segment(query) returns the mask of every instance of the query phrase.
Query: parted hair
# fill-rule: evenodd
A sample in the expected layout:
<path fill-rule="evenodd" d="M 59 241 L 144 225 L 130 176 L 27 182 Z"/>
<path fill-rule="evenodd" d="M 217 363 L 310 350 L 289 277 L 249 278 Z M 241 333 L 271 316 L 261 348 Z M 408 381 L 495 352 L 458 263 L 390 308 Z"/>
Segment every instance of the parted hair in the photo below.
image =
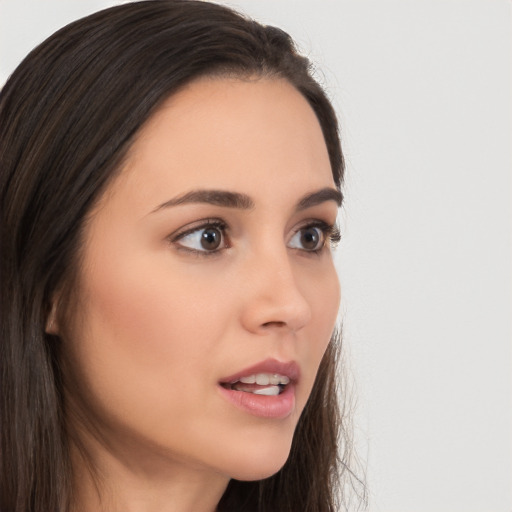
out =
<path fill-rule="evenodd" d="M 117 172 L 138 131 L 164 100 L 198 77 L 213 75 L 235 77 L 274 77 L 287 80 L 306 98 L 320 122 L 337 188 L 342 188 L 344 165 L 335 113 L 324 91 L 314 78 L 310 62 L 299 54 L 290 36 L 278 28 L 262 25 L 226 7 L 202 1 L 186 0 L 147 0 L 109 8 L 72 23 L 58 31 L 31 52 L 13 73 L 0 93 L 0 197 L 1 219 L 0 260 L 1 305 L 0 362 L 0 512 L 67 512 L 73 502 L 73 476 L 69 453 L 70 434 L 64 401 L 59 338 L 44 333 L 52 296 L 74 278 L 79 262 L 81 236 L 88 213 Z M 343 508 L 342 478 L 354 476 L 348 465 L 351 453 L 350 431 L 339 408 L 338 371 L 339 338 L 335 333 L 324 356 L 312 392 L 297 427 L 288 461 L 276 475 L 258 482 L 231 481 L 217 509 L 221 512 L 335 512 Z"/>

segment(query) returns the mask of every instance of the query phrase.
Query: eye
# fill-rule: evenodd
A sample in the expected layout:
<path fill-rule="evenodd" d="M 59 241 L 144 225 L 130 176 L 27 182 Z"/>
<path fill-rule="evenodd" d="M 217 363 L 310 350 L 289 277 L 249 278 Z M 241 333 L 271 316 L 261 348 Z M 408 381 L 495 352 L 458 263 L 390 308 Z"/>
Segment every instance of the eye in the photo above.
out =
<path fill-rule="evenodd" d="M 288 245 L 290 248 L 297 249 L 310 253 L 318 254 L 328 246 L 334 249 L 339 242 L 341 237 L 339 228 L 333 224 L 329 224 L 321 220 L 317 220 L 307 225 L 300 228 L 294 233 Z"/>
<path fill-rule="evenodd" d="M 213 253 L 227 247 L 225 232 L 226 226 L 223 222 L 209 222 L 208 224 L 204 224 L 195 228 L 190 229 L 174 238 L 173 242 L 183 249 L 193 251 L 191 252 Z"/>
<path fill-rule="evenodd" d="M 307 226 L 300 229 L 294 234 L 289 243 L 289 247 L 304 250 L 310 252 L 318 252 L 324 247 L 326 238 L 326 231 L 322 227 L 311 225 L 312 226 Z"/>

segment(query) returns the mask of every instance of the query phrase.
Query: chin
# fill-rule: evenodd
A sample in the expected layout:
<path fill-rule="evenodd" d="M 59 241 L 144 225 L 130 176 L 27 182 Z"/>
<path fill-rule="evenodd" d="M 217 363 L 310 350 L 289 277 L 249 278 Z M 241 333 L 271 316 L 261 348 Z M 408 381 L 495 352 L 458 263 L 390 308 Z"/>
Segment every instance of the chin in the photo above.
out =
<path fill-rule="evenodd" d="M 243 481 L 257 481 L 266 479 L 274 475 L 280 471 L 284 465 L 287 459 L 284 459 L 281 463 L 277 464 L 268 464 L 264 466 L 254 467 L 256 466 L 249 466 L 245 468 L 241 468 L 240 471 L 234 472 L 231 477 L 236 480 Z"/>
<path fill-rule="evenodd" d="M 246 481 L 254 481 L 268 478 L 280 471 L 286 462 L 289 456 L 291 445 L 291 439 L 288 441 L 284 441 L 278 445 L 271 443 L 267 445 L 263 443 L 253 445 L 248 449 L 244 450 L 231 465 L 230 477 L 237 480 Z"/>

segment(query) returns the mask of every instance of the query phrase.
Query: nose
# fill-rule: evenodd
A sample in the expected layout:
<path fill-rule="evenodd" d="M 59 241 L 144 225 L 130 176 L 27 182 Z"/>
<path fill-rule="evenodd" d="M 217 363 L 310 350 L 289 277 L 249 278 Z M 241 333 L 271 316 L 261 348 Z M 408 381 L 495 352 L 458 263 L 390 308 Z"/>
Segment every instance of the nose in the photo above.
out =
<path fill-rule="evenodd" d="M 247 330 L 257 334 L 268 334 L 276 329 L 296 333 L 310 322 L 312 314 L 310 305 L 304 294 L 304 290 L 300 289 L 297 282 L 297 271 L 293 269 L 285 250 L 283 254 L 278 255 L 274 254 L 252 262 L 246 276 L 245 296 L 243 300 L 242 323 Z"/>

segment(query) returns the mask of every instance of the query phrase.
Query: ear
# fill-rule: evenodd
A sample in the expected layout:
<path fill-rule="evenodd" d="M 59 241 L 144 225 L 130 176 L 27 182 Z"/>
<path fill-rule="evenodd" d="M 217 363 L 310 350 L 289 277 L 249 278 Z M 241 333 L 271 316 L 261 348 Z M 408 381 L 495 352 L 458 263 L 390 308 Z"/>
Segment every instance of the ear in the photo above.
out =
<path fill-rule="evenodd" d="M 57 313 L 58 305 L 58 301 L 56 297 L 53 301 L 52 299 L 51 309 L 46 319 L 45 332 L 52 335 L 59 336 L 59 327 L 57 319 L 58 315 Z"/>

